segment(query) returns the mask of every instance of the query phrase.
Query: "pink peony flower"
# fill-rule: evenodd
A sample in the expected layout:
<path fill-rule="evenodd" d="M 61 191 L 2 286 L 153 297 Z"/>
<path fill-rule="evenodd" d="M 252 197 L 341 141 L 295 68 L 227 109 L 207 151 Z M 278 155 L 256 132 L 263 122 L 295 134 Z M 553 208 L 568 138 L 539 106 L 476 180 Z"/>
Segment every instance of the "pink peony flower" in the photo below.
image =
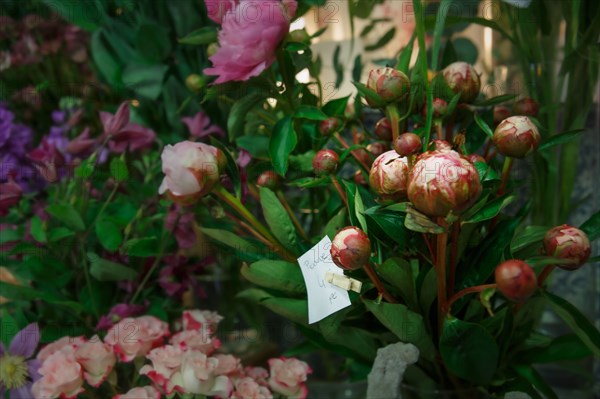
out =
<path fill-rule="evenodd" d="M 208 357 L 203 353 L 196 351 L 186 351 L 184 354 L 181 367 L 179 372 L 175 373 L 171 379 L 170 384 L 174 390 L 184 393 L 200 394 L 208 396 L 214 396 L 229 397 L 232 389 L 232 384 L 229 378 L 225 376 L 216 376 L 215 374 L 219 361 L 215 358 Z"/>
<path fill-rule="evenodd" d="M 49 344 L 43 347 L 38 353 L 37 358 L 39 361 L 43 362 L 49 357 L 53 354 L 61 350 L 66 347 L 70 347 L 74 349 L 74 350 L 86 343 L 86 339 L 82 336 L 76 337 L 65 336 L 56 341 Z"/>
<path fill-rule="evenodd" d="M 239 359 L 232 355 L 222 354 L 218 354 L 213 357 L 218 359 L 218 365 L 215 371 L 215 375 L 226 375 L 230 376 L 241 373 L 243 369 L 242 368 L 240 359 Z"/>
<path fill-rule="evenodd" d="M 224 16 L 229 12 L 236 6 L 237 6 L 238 0 L 206 0 L 205 3 L 207 10 L 207 14 L 210 19 L 219 24 L 221 24 Z"/>
<path fill-rule="evenodd" d="M 256 381 L 259 385 L 268 386 L 268 382 L 269 374 L 268 370 L 262 367 L 246 367 L 244 370 L 245 375 L 250 378 Z"/>
<path fill-rule="evenodd" d="M 122 394 L 114 396 L 113 399 L 161 399 L 161 393 L 153 387 L 149 386 L 144 387 L 137 387 L 132 389 L 125 394 Z"/>
<path fill-rule="evenodd" d="M 222 345 L 217 337 L 212 337 L 204 331 L 196 330 L 185 330 L 175 334 L 171 338 L 170 343 L 183 349 L 184 350 L 192 350 L 201 352 L 210 355 Z"/>
<path fill-rule="evenodd" d="M 235 383 L 235 389 L 231 397 L 233 399 L 270 399 L 273 397 L 269 389 L 257 383 L 256 381 L 249 377 L 246 377 L 239 380 Z"/>
<path fill-rule="evenodd" d="M 48 399 L 60 397 L 66 399 L 74 398 L 80 393 L 84 391 L 82 387 L 84 380 L 82 366 L 77 362 L 74 349 L 70 346 L 65 346 L 46 358 L 37 372 L 42 376 L 32 385 L 32 393 L 35 399 Z"/>
<path fill-rule="evenodd" d="M 168 345 L 156 348 L 149 352 L 147 358 L 152 361 L 152 366 L 148 365 L 143 366 L 140 370 L 140 375 L 147 375 L 153 382 L 155 384 L 167 392 L 172 392 L 172 388 L 169 387 L 169 382 L 173 375 L 179 371 L 182 362 L 183 352 L 179 347 Z"/>
<path fill-rule="evenodd" d="M 308 392 L 305 383 L 308 374 L 313 373 L 308 364 L 295 358 L 290 359 L 282 357 L 269 360 L 270 374 L 269 384 L 272 390 L 283 395 L 300 399 L 306 398 Z"/>
<path fill-rule="evenodd" d="M 241 0 L 238 4 L 232 5 L 231 10 L 222 18 L 222 28 L 219 33 L 219 50 L 210 58 L 214 67 L 203 70 L 206 75 L 217 75 L 216 84 L 232 81 L 246 81 L 252 77 L 257 76 L 274 62 L 277 47 L 289 31 L 290 21 L 295 15 L 297 7 L 297 0 L 262 0 L 258 1 L 250 0 Z"/>
<path fill-rule="evenodd" d="M 205 310 L 189 310 L 183 312 L 183 330 L 204 330 L 209 332 L 209 334 L 213 334 L 217 329 L 219 323 L 223 320 L 223 316 L 220 315 L 216 312 Z"/>
<path fill-rule="evenodd" d="M 108 332 L 105 338 L 105 342 L 113 347 L 115 352 L 119 357 L 121 361 L 128 362 L 137 357 L 146 355 L 153 348 L 161 345 L 165 337 L 169 335 L 169 329 L 166 323 L 152 316 L 144 316 L 136 318 L 125 318 L 111 328 Z"/>
<path fill-rule="evenodd" d="M 116 361 L 116 357 L 110 346 L 102 342 L 96 334 L 90 341 L 86 342 L 77 348 L 75 352 L 75 356 L 77 360 L 84 368 L 84 376 L 87 383 L 94 387 L 98 387 L 106 378 L 113 368 Z"/>

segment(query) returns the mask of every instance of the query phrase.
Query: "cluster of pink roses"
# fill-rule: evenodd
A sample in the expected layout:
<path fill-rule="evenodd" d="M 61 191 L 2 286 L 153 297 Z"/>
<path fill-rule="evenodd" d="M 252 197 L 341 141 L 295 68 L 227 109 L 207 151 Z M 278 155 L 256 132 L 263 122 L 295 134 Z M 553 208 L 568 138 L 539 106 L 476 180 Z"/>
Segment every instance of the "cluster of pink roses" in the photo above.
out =
<path fill-rule="evenodd" d="M 97 335 L 89 340 L 83 337 L 65 337 L 44 347 L 36 357 L 41 365 L 39 371 L 41 377 L 33 384 L 32 393 L 35 399 L 74 398 L 84 391 L 84 382 L 97 389 L 109 376 L 117 361 L 130 362 L 137 358 L 144 358 L 150 361 L 138 370 L 139 374 L 147 376 L 154 386 L 136 387 L 123 394 L 116 395 L 113 399 L 159 399 L 162 395 L 185 394 L 198 394 L 223 398 L 246 399 L 273 398 L 273 392 L 286 397 L 305 398 L 307 394 L 305 382 L 311 370 L 306 363 L 296 359 L 278 358 L 269 360 L 269 370 L 259 367 L 243 367 L 239 359 L 232 355 L 216 353 L 222 344 L 214 334 L 222 317 L 215 312 L 194 310 L 184 312 L 181 322 L 182 330 L 171 335 L 168 324 L 152 316 L 126 318 L 111 327 L 103 341 Z"/>

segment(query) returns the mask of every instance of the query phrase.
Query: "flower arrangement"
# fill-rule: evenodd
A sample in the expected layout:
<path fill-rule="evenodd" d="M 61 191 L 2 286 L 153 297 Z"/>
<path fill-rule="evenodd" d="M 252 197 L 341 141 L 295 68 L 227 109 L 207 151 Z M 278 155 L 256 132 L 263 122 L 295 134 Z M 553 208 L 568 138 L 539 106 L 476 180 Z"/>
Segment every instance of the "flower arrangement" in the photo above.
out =
<path fill-rule="evenodd" d="M 181 4 L 93 4 L 94 13 L 64 15 L 91 33 L 51 20 L 61 28 L 35 27 L 16 18 L 0 28 L 0 68 L 19 76 L 26 67 L 46 65 L 49 57 L 80 64 L 78 76 L 88 76 L 91 61 L 106 96 L 84 94 L 44 98 L 43 108 L 10 95 L 0 105 L 1 313 L 4 345 L 0 354 L 0 393 L 13 398 L 194 398 L 207 397 L 234 398 L 309 397 L 307 381 L 313 369 L 304 361 L 316 353 L 344 358 L 336 377 L 365 380 L 382 348 L 399 342 L 408 345 L 401 377 L 404 397 L 433 397 L 442 390 L 473 397 L 502 397 L 517 390 L 533 397 L 558 397 L 536 366 L 600 356 L 600 332 L 575 306 L 553 293 L 547 282 L 556 268 L 572 273 L 598 260 L 591 247 L 600 236 L 599 212 L 577 227 L 551 217 L 552 225 L 540 225 L 541 203 L 518 196 L 523 183 L 510 172 L 516 163 L 553 158 L 558 148 L 576 137 L 572 131 L 554 135 L 547 107 L 528 96 L 484 96 L 485 77 L 443 40 L 444 27 L 461 19 L 447 15 L 443 1 L 431 21 L 422 1 L 414 1 L 415 32 L 404 49 L 363 73 L 366 63 L 356 57 L 353 70 L 355 94 L 335 99 L 324 93 L 320 60 L 311 44 L 324 33 L 291 28 L 294 21 L 324 0 L 222 0 Z M 247 365 L 216 336 L 240 328 L 264 328 L 263 308 L 292 323 L 305 340 L 294 348 L 280 348 L 284 357 L 265 356 Z M 312 297 L 299 260 L 326 237 L 331 244 L 318 256 L 336 276 L 312 275 L 319 286 L 347 290 L 348 305 L 310 324 Z M 572 332 L 550 337 L 538 328 L 541 312 L 550 307 Z M 349 2 L 349 18 L 370 21 L 359 36 L 366 37 L 381 20 L 369 16 L 377 1 L 364 8 L 354 1 Z M 24 40 L 44 50 L 17 64 Z M 368 48 L 377 49 L 392 40 L 392 32 Z M 226 318 L 213 311 L 197 311 L 211 301 Z M 333 59 L 340 84 L 340 56 L 337 50 Z M 73 331 L 51 331 L 56 326 L 75 326 Z M 204 280 L 216 279 L 216 295 Z M 34 81 L 38 93 L 45 85 Z"/>

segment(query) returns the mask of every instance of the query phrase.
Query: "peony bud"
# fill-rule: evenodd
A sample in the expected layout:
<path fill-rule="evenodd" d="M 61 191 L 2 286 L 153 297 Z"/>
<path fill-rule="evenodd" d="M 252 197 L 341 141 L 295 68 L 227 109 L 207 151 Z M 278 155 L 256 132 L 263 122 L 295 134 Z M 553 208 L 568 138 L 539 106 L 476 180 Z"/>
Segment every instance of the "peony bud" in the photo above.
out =
<path fill-rule="evenodd" d="M 288 40 L 292 42 L 296 42 L 310 44 L 310 36 L 305 29 L 297 29 L 290 32 L 289 32 L 288 36 Z"/>
<path fill-rule="evenodd" d="M 365 186 L 367 185 L 367 181 L 364 174 L 363 174 L 361 170 L 357 170 L 354 174 L 353 179 L 355 183 L 360 185 Z"/>
<path fill-rule="evenodd" d="M 191 74 L 186 78 L 185 83 L 187 88 L 191 91 L 195 93 L 199 93 L 205 86 L 206 84 L 206 80 L 204 77 L 197 74 Z"/>
<path fill-rule="evenodd" d="M 401 157 L 396 151 L 388 151 L 377 158 L 372 165 L 369 176 L 369 182 L 372 189 L 385 200 L 400 200 L 406 198 L 407 190 L 407 181 L 409 173 L 408 161 L 406 157 Z"/>
<path fill-rule="evenodd" d="M 312 163 L 314 172 L 319 176 L 332 174 L 336 171 L 339 163 L 339 157 L 337 153 L 331 150 L 320 150 L 313 159 Z"/>
<path fill-rule="evenodd" d="M 567 270 L 576 270 L 585 264 L 591 253 L 591 249 L 590 242 L 586 234 L 581 230 L 565 224 L 564 225 L 555 227 L 548 231 L 545 236 L 543 242 L 545 251 L 547 255 L 571 261 L 563 264 L 556 265 Z"/>
<path fill-rule="evenodd" d="M 481 155 L 477 154 L 471 154 L 466 156 L 469 161 L 474 164 L 476 162 L 486 163 L 486 160 Z"/>
<path fill-rule="evenodd" d="M 444 140 L 439 140 L 437 139 L 430 142 L 428 148 L 429 151 L 448 151 L 452 150 L 452 145 L 446 141 Z"/>
<path fill-rule="evenodd" d="M 268 188 L 272 190 L 276 190 L 281 184 L 281 177 L 273 171 L 269 170 L 260 174 L 257 180 L 257 185 L 259 186 Z"/>
<path fill-rule="evenodd" d="M 522 115 L 536 117 L 539 111 L 539 105 L 533 98 L 526 97 L 514 103 L 513 110 L 514 114 L 518 115 Z"/>
<path fill-rule="evenodd" d="M 330 117 L 320 122 L 319 127 L 319 132 L 324 136 L 329 136 L 339 130 L 341 126 L 341 122 L 338 118 L 332 117 Z"/>
<path fill-rule="evenodd" d="M 501 122 L 496 128 L 493 137 L 493 141 L 501 154 L 516 158 L 522 158 L 538 148 L 541 138 L 538 130 L 534 123 L 526 116 L 512 116 Z"/>
<path fill-rule="evenodd" d="M 422 144 L 420 137 L 413 133 L 404 133 L 399 136 L 396 139 L 393 143 L 394 150 L 401 156 L 408 156 L 416 153 L 421 150 Z"/>
<path fill-rule="evenodd" d="M 434 119 L 438 119 L 443 117 L 446 116 L 448 105 L 446 101 L 440 98 L 434 98 L 433 101 L 432 105 L 433 109 L 433 117 Z M 422 114 L 423 117 L 426 117 L 427 113 L 427 105 L 426 103 L 423 107 Z"/>
<path fill-rule="evenodd" d="M 383 143 L 379 142 L 374 142 L 376 143 L 371 143 L 367 145 L 366 150 L 375 158 L 376 158 L 381 155 L 385 152 L 389 150 L 389 146 L 388 146 Z"/>
<path fill-rule="evenodd" d="M 159 194 L 167 193 L 172 200 L 181 204 L 188 205 L 211 191 L 214 185 L 219 182 L 220 171 L 224 164 L 224 155 L 215 147 L 203 143 L 187 141 L 183 141 L 173 145 L 166 145 L 161 155 L 163 172 L 165 176 L 159 188 Z"/>
<path fill-rule="evenodd" d="M 515 302 L 523 302 L 533 295 L 537 288 L 537 278 L 533 269 L 525 262 L 520 260 L 513 259 L 504 262 L 497 266 L 495 270 L 495 280 L 497 285 L 497 289 L 509 300 Z"/>
<path fill-rule="evenodd" d="M 511 116 L 511 112 L 507 107 L 503 106 L 496 106 L 495 108 L 494 106 L 493 117 L 494 125 L 498 125 L 505 119 Z"/>
<path fill-rule="evenodd" d="M 390 103 L 396 102 L 409 93 L 410 87 L 410 79 L 402 72 L 392 68 L 387 67 L 371 70 L 367 83 L 367 87 L 377 93 L 385 102 Z M 374 106 L 374 104 L 369 103 L 370 106 Z"/>
<path fill-rule="evenodd" d="M 443 70 L 441 72 L 446 82 L 454 93 L 461 93 L 460 100 L 462 102 L 471 102 L 478 96 L 480 89 L 480 79 L 478 74 L 475 69 L 471 65 L 464 62 L 456 62 L 449 65 Z"/>
<path fill-rule="evenodd" d="M 330 252 L 333 260 L 336 265 L 346 270 L 355 270 L 361 268 L 366 265 L 369 260 L 371 251 L 371 245 L 368 236 L 360 229 L 356 227 L 350 226 L 342 229 L 337 233 L 332 242 Z"/>
<path fill-rule="evenodd" d="M 384 117 L 378 121 L 375 127 L 375 134 L 378 138 L 382 140 L 391 141 L 393 136 L 393 134 L 391 124 L 388 118 Z"/>
<path fill-rule="evenodd" d="M 429 216 L 445 216 L 451 211 L 456 214 L 465 211 L 477 200 L 482 190 L 478 173 L 473 164 L 463 156 L 452 150 L 445 148 L 441 150 L 429 151 L 419 156 L 409 176 L 408 183 L 408 197 L 417 210 Z"/>

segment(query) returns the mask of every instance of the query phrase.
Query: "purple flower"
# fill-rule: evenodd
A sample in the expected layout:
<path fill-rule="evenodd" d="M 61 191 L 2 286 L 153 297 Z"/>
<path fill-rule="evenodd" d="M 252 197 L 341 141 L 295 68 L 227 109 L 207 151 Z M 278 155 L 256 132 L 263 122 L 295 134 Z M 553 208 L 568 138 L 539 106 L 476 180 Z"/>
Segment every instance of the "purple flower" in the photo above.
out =
<path fill-rule="evenodd" d="M 123 304 L 118 304 L 112 307 L 108 314 L 101 317 L 96 327 L 96 330 L 106 330 L 110 329 L 113 325 L 117 323 L 121 320 L 128 317 L 135 317 L 145 313 L 148 308 L 148 304 L 146 303 L 143 305 L 137 305 L 122 303 Z"/>
<path fill-rule="evenodd" d="M 15 122 L 14 114 L 8 109 L 4 103 L 0 102 L 0 183 L 7 181 L 9 174 L 13 176 L 15 180 L 21 187 L 25 188 L 26 184 L 31 178 L 33 171 L 29 162 L 26 158 L 26 154 L 30 147 L 33 133 L 29 127 Z"/>
<path fill-rule="evenodd" d="M 30 359 L 39 343 L 40 335 L 39 329 L 37 323 L 31 323 L 15 335 L 7 351 L 5 349 L 2 343 L 0 343 L 0 396 L 3 396 L 4 390 L 9 389 L 11 399 L 29 399 L 32 397 L 31 390 L 32 383 L 40 378 L 38 371 L 40 365 L 36 359 Z"/>
<path fill-rule="evenodd" d="M 192 117 L 185 117 L 181 119 L 183 123 L 187 126 L 190 132 L 191 136 L 195 137 L 200 138 L 206 137 L 213 134 L 223 137 L 226 135 L 222 128 L 217 125 L 212 123 L 208 115 L 201 111 Z"/>
<path fill-rule="evenodd" d="M 114 115 L 107 112 L 100 112 L 100 117 L 104 132 L 103 139 L 109 139 L 109 147 L 111 152 L 116 153 L 121 153 L 128 149 L 134 151 L 150 147 L 154 143 L 156 136 L 154 131 L 141 125 L 129 122 L 130 117 L 129 106 L 128 102 L 123 102 L 119 107 L 117 111 Z"/>
<path fill-rule="evenodd" d="M 209 264 L 215 261 L 213 257 L 208 257 L 197 263 L 190 265 L 187 258 L 182 256 L 173 255 L 164 257 L 163 260 L 166 265 L 160 272 L 159 283 L 165 292 L 170 297 L 174 297 L 181 298 L 184 293 L 191 289 L 196 295 L 201 296 L 203 293 L 202 288 L 199 284 L 196 276 Z"/>

